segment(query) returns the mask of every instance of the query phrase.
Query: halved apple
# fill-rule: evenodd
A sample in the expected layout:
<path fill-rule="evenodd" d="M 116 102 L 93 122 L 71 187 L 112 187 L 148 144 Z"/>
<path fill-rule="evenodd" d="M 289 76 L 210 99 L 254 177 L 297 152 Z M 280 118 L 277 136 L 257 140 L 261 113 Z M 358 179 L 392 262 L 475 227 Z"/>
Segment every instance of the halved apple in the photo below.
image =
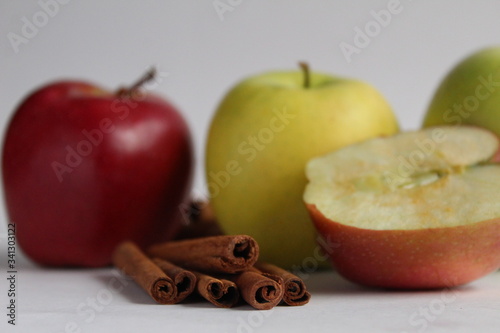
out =
<path fill-rule="evenodd" d="M 332 247 L 326 250 L 339 273 L 351 281 L 364 285 L 393 288 L 432 288 L 449 287 L 467 283 L 500 268 L 500 165 L 495 157 L 499 150 L 499 139 L 493 134 L 478 127 L 431 127 L 425 130 L 403 133 L 391 137 L 374 139 L 350 146 L 309 161 L 306 168 L 306 174 L 309 181 L 304 194 L 304 200 L 317 229 Z"/>

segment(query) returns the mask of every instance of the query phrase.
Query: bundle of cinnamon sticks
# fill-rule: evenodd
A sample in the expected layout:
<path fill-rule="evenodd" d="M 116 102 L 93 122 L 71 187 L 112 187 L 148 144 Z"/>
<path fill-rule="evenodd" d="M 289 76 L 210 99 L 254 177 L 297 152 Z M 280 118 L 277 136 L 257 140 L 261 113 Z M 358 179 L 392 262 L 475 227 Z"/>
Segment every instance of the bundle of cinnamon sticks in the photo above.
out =
<path fill-rule="evenodd" d="M 301 279 L 285 270 L 271 264 L 258 262 L 259 248 L 257 243 L 252 237 L 244 235 L 224 236 L 226 235 L 214 236 L 168 242 L 152 246 L 144 252 L 131 242 L 124 242 L 116 248 L 113 258 L 114 265 L 126 274 L 130 276 L 159 304 L 178 304 L 194 291 L 216 306 L 228 308 L 237 305 L 242 300 L 258 310 L 270 309 L 281 303 L 294 306 L 306 304 L 311 299 L 304 283 Z"/>

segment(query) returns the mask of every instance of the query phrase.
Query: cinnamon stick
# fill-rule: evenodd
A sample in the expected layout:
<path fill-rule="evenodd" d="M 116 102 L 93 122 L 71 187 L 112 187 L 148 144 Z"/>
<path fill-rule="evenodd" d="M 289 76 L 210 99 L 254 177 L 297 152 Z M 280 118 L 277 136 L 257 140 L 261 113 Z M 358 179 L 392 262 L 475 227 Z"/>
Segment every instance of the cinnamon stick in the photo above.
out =
<path fill-rule="evenodd" d="M 172 304 L 176 295 L 176 290 L 174 281 L 170 278 L 156 265 L 134 244 L 130 242 L 124 242 L 115 249 L 113 256 L 113 264 L 119 269 L 129 276 L 133 278 L 136 283 L 140 286 L 157 302 L 161 304 Z"/>
<path fill-rule="evenodd" d="M 213 209 L 208 201 L 194 200 L 189 203 L 184 213 L 188 223 L 182 227 L 176 237 L 177 240 L 186 239 L 214 236 L 223 234 L 223 233 L 215 217 Z"/>
<path fill-rule="evenodd" d="M 156 258 L 155 257 L 152 261 L 174 282 L 176 292 L 174 297 L 172 301 L 174 303 L 178 303 L 182 301 L 194 291 L 196 284 L 196 277 L 193 273 L 175 265 L 164 260 Z"/>
<path fill-rule="evenodd" d="M 266 275 L 266 274 L 270 274 L 281 277 L 284 283 L 284 292 L 283 301 L 287 304 L 293 306 L 298 306 L 303 305 L 308 303 L 311 297 L 310 293 L 306 289 L 305 284 L 302 279 L 291 273 L 275 265 L 267 263 L 257 262 L 255 267 Z"/>
<path fill-rule="evenodd" d="M 197 283 L 196 287 L 199 294 L 204 298 L 213 304 L 219 307 L 228 308 L 232 307 L 237 304 L 239 298 L 239 294 L 238 289 L 235 283 L 231 281 L 224 279 L 218 279 L 214 277 L 198 272 L 194 272 L 197 279 Z"/>
<path fill-rule="evenodd" d="M 275 280 L 265 276 L 254 269 L 250 269 L 239 274 L 226 276 L 228 279 L 236 283 L 242 297 L 249 305 L 259 310 L 267 310 L 273 308 L 281 302 L 284 292 L 282 281 L 275 281 Z"/>
<path fill-rule="evenodd" d="M 259 250 L 257 242 L 251 237 L 246 235 L 235 235 L 231 236 L 216 236 L 168 242 L 163 243 L 151 246 L 147 252 L 151 257 L 157 257 L 171 262 L 187 269 L 204 272 L 225 273 L 234 274 L 245 270 L 252 266 L 258 259 Z"/>

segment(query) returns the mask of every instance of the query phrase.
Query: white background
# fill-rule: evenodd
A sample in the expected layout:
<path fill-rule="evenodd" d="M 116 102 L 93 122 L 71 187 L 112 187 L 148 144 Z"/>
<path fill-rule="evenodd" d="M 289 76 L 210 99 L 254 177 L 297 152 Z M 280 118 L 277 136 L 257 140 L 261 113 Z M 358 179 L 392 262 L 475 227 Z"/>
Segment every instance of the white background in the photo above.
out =
<path fill-rule="evenodd" d="M 142 1 L 70 1 L 59 9 L 27 44 L 20 45 L 17 54 L 8 39 L 8 33 L 22 34 L 23 16 L 33 23 L 33 16 L 43 9 L 36 1 L 1 0 L 0 5 L 0 127 L 3 133 L 8 120 L 19 101 L 32 89 L 54 79 L 65 78 L 85 79 L 111 89 L 133 81 L 151 65 L 168 74 L 157 90 L 180 108 L 189 122 L 195 141 L 197 162 L 195 192 L 204 192 L 202 163 L 205 137 L 214 109 L 228 88 L 246 76 L 269 70 L 294 69 L 299 60 L 308 61 L 313 69 L 338 75 L 363 79 L 373 84 L 384 94 L 394 108 L 403 129 L 418 129 L 433 92 L 447 71 L 461 58 L 483 47 L 500 44 L 500 1 L 421 1 L 401 0 L 400 13 L 392 16 L 389 24 L 382 28 L 348 63 L 339 46 L 342 42 L 354 44 L 355 27 L 362 29 L 375 18 L 371 12 L 385 9 L 390 1 L 294 1 L 222 0 L 233 4 L 232 9 L 219 16 L 212 0 Z M 375 325 L 367 325 L 364 331 L 383 329 L 384 317 Z M 49 298 L 53 290 L 47 290 L 47 298 L 56 302 L 56 297 Z M 2 206 L 0 213 L 2 220 L 7 220 Z M 5 223 L 0 223 L 0 235 L 5 229 Z M 294 309 L 295 316 L 302 316 L 301 312 Z M 21 285 L 27 288 L 28 281 L 21 281 Z M 5 289 L 0 283 L 2 295 Z"/>

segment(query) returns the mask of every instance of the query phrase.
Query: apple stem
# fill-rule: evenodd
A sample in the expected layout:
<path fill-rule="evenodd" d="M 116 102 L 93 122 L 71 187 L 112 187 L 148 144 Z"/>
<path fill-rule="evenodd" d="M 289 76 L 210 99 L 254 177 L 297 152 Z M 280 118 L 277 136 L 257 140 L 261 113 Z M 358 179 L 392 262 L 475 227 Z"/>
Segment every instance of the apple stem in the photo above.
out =
<path fill-rule="evenodd" d="M 116 94 L 121 97 L 126 96 L 130 96 L 136 91 L 141 88 L 144 84 L 154 79 L 156 75 L 156 69 L 153 67 L 150 69 L 144 74 L 133 84 L 129 87 L 123 87 L 119 88 Z"/>
<path fill-rule="evenodd" d="M 299 62 L 299 65 L 302 70 L 304 76 L 303 87 L 307 89 L 308 88 L 310 88 L 310 71 L 308 63 L 304 62 Z"/>

